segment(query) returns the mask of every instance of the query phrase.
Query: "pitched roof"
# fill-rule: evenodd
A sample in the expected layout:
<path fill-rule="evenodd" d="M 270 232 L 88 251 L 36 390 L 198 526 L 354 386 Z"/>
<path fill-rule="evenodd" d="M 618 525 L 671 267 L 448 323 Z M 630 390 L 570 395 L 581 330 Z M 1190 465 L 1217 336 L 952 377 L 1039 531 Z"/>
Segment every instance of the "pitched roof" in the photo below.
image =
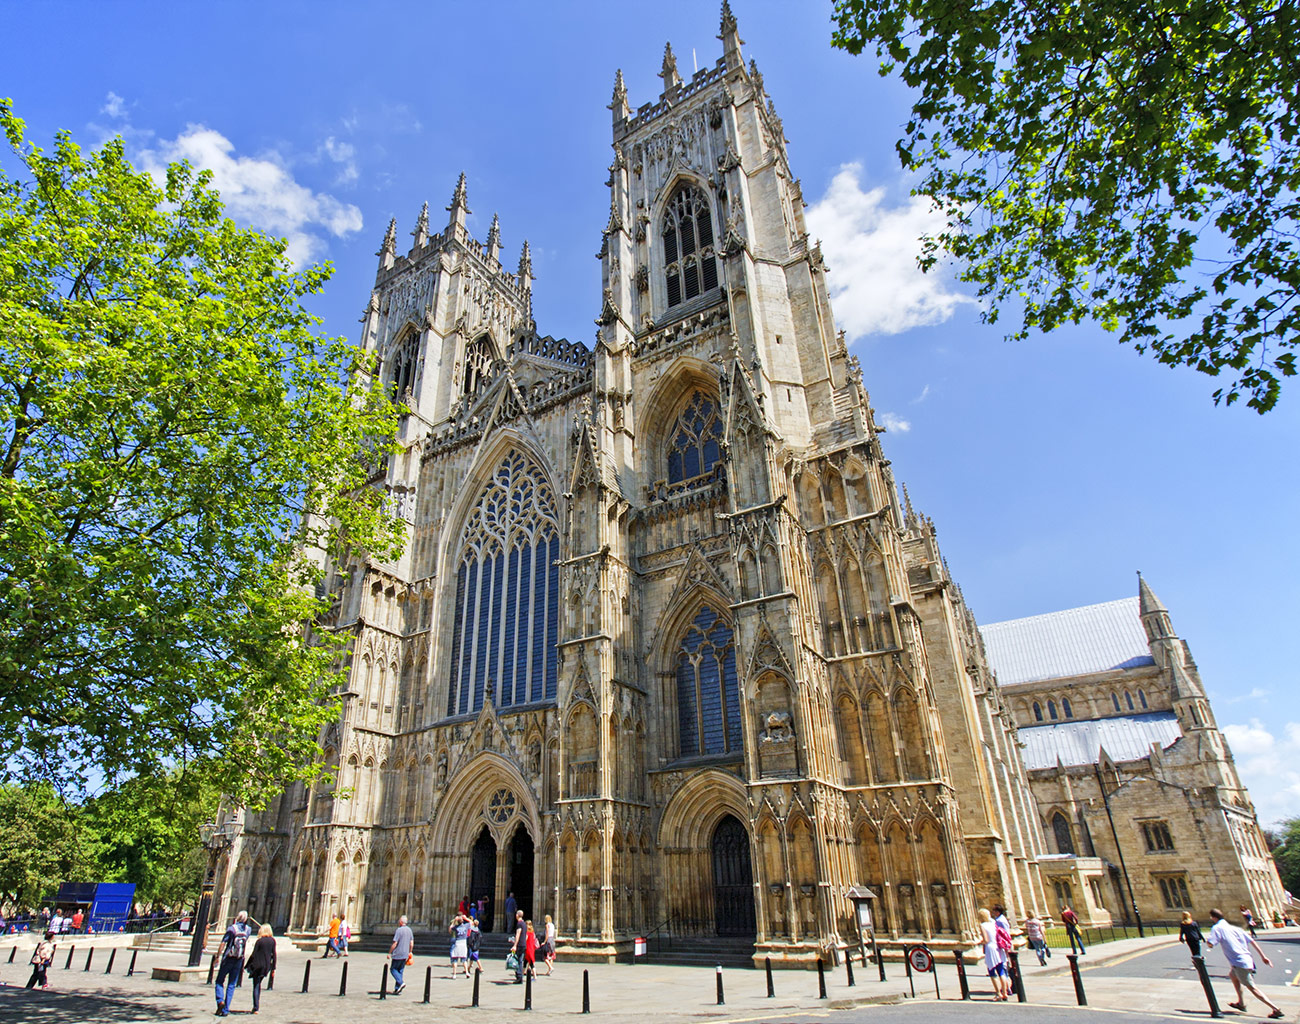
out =
<path fill-rule="evenodd" d="M 1051 679 L 1154 664 L 1140 617 L 1138 596 L 1108 602 L 980 626 L 990 664 L 1002 685 Z"/>
<path fill-rule="evenodd" d="M 1059 760 L 1063 766 L 1094 764 L 1099 761 L 1099 749 L 1103 747 L 1111 759 L 1118 762 L 1135 760 L 1148 755 L 1152 743 L 1158 742 L 1165 749 L 1182 736 L 1175 713 L 1170 710 L 1143 714 L 1118 716 L 1094 720 L 1074 721 L 1019 728 L 1019 737 L 1024 746 L 1023 761 L 1027 770 L 1054 768 Z"/>

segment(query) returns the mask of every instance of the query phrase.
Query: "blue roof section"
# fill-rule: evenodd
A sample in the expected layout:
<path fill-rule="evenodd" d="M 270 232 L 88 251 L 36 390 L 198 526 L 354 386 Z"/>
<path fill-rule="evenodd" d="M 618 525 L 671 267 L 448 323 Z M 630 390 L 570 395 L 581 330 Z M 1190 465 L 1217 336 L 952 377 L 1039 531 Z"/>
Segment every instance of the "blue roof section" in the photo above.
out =
<path fill-rule="evenodd" d="M 1006 685 L 1154 665 L 1140 616 L 1139 597 L 1130 597 L 1109 602 L 986 625 L 980 628 L 989 662 L 1001 685 Z"/>
<path fill-rule="evenodd" d="M 1098 763 L 1099 748 L 1104 747 L 1110 758 L 1118 762 L 1140 759 L 1149 753 L 1151 745 L 1158 742 L 1164 750 L 1182 736 L 1175 712 L 1163 711 L 1136 715 L 1117 716 L 1094 720 L 1075 721 L 1019 728 L 1019 738 L 1024 745 L 1023 758 L 1026 770 L 1053 768 L 1059 759 L 1063 766 L 1076 766 Z"/>

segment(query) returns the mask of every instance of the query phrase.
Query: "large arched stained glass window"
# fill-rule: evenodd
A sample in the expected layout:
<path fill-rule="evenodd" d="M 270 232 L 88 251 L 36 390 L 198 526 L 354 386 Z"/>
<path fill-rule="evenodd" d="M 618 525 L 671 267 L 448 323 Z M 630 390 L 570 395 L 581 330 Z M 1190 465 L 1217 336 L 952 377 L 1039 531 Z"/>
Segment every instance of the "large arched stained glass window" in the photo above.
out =
<path fill-rule="evenodd" d="M 707 199 L 700 190 L 683 185 L 674 195 L 665 212 L 662 228 L 667 304 L 670 308 L 718 286 L 712 220 Z"/>
<path fill-rule="evenodd" d="M 687 756 L 725 753 L 740 750 L 742 745 L 739 699 L 732 628 L 716 611 L 706 604 L 701 606 L 679 648 L 677 671 L 677 695 L 680 755 Z"/>
<path fill-rule="evenodd" d="M 719 441 L 723 430 L 716 401 L 702 390 L 696 390 L 673 424 L 668 437 L 667 452 L 668 484 L 673 484 L 691 481 L 710 472 L 718 461 L 720 454 Z"/>
<path fill-rule="evenodd" d="M 466 520 L 456 581 L 448 714 L 465 714 L 480 710 L 490 689 L 495 704 L 502 707 L 555 699 L 557 686 L 558 572 L 559 545 L 555 498 L 541 470 L 520 452 L 512 451 L 502 462 Z"/>

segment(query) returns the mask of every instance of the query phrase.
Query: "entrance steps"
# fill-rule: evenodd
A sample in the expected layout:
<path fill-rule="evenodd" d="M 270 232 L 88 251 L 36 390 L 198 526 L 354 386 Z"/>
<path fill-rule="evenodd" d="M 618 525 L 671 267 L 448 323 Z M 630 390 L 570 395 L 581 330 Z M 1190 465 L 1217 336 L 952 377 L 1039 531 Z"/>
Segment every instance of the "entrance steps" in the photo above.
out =
<path fill-rule="evenodd" d="M 705 936 L 677 938 L 659 948 L 652 939 L 645 956 L 636 958 L 637 963 L 643 962 L 675 966 L 695 966 L 709 968 L 720 966 L 727 968 L 751 968 L 755 966 L 753 959 L 755 947 L 754 940 Z"/>

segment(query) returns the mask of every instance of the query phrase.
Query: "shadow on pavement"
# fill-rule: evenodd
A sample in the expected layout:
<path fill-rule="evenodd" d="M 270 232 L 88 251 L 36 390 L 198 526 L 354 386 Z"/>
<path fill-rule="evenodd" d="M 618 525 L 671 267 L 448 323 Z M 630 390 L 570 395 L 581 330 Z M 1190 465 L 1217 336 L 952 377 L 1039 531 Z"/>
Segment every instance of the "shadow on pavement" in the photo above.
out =
<path fill-rule="evenodd" d="M 142 1020 L 167 1020 L 188 1019 L 192 1013 L 192 1006 L 170 1007 L 151 1001 L 142 1001 L 119 997 L 104 998 L 94 993 L 48 990 L 44 992 L 7 988 L 0 999 L 0 1020 L 11 1019 L 17 1020 L 52 1019 L 76 1021 L 80 1024 L 116 1024 L 120 1022 L 138 1022 Z"/>

